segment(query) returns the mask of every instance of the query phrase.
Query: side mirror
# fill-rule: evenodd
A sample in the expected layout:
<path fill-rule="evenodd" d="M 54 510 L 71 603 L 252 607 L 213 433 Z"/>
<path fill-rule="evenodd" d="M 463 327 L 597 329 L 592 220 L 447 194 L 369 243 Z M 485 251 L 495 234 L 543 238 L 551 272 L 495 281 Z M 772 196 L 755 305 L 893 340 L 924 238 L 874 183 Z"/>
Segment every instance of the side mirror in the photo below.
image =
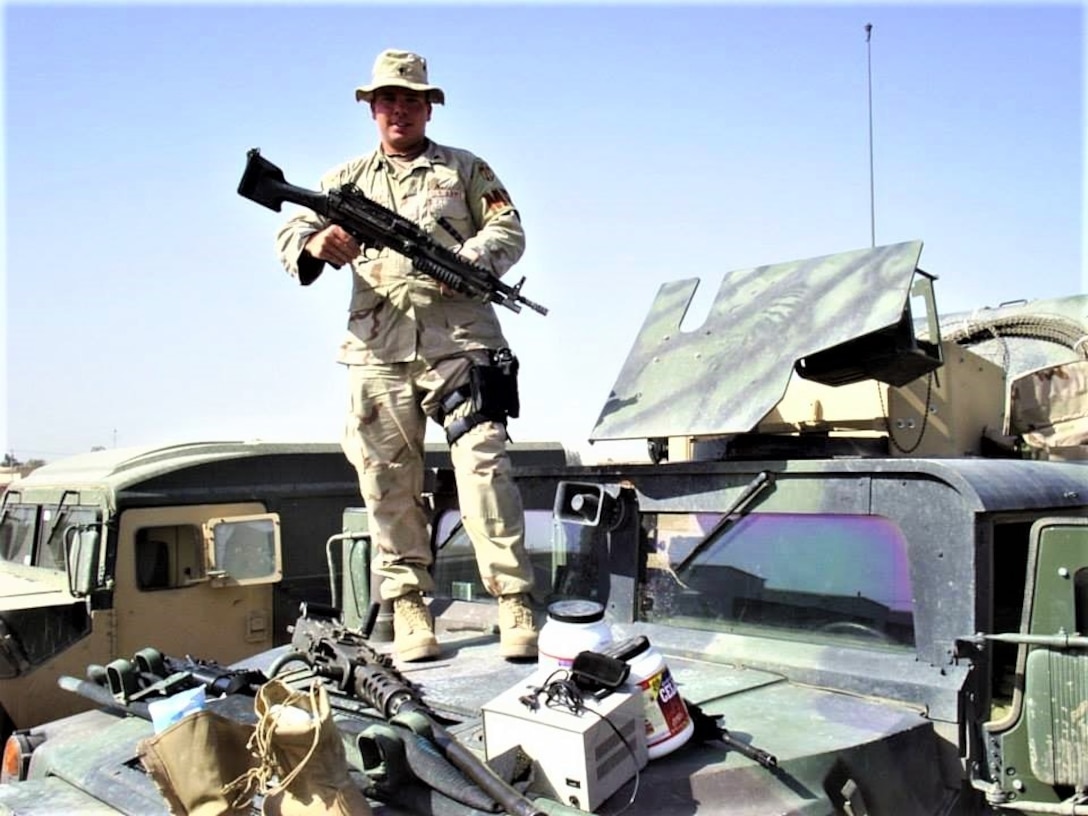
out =
<path fill-rule="evenodd" d="M 605 493 L 600 485 L 569 482 L 560 482 L 558 486 L 553 511 L 556 520 L 588 526 L 599 526 L 601 519 L 602 510 L 605 504 Z"/>
<path fill-rule="evenodd" d="M 372 574 L 371 567 L 373 544 L 369 530 L 369 515 L 365 507 L 352 507 L 344 509 L 342 519 L 342 533 L 332 537 L 326 542 L 326 559 L 329 565 L 332 606 L 341 609 L 345 625 L 357 629 L 365 627 L 373 599 L 380 599 L 378 584 L 380 578 Z M 387 640 L 392 640 L 391 617 L 388 623 L 389 634 Z M 335 546 L 340 543 L 340 558 L 336 557 Z"/>
<path fill-rule="evenodd" d="M 64 545 L 69 593 L 76 597 L 86 597 L 103 587 L 99 575 L 101 532 L 99 525 L 72 525 L 64 531 Z"/>

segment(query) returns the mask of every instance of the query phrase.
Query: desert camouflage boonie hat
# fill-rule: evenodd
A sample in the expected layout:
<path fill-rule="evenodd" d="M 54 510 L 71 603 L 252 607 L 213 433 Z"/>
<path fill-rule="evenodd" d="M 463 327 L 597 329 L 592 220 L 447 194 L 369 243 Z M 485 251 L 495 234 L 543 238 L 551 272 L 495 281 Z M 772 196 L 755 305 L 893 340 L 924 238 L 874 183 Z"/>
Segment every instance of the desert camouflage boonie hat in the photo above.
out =
<path fill-rule="evenodd" d="M 384 87 L 401 87 L 416 91 L 426 92 L 429 101 L 439 104 L 444 104 L 445 98 L 442 89 L 428 83 L 427 64 L 423 57 L 411 52 L 392 49 L 387 49 L 379 54 L 374 64 L 372 80 L 369 84 L 356 88 L 356 100 L 370 102 L 375 91 Z"/>

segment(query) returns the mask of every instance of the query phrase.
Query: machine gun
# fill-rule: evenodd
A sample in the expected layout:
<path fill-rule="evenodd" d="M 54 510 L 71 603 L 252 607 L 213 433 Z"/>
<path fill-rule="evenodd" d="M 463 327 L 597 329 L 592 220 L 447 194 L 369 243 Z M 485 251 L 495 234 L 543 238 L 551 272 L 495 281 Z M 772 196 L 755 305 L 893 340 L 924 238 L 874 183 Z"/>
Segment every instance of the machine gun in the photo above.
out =
<path fill-rule="evenodd" d="M 281 659 L 280 666 L 295 659 L 307 663 L 315 674 L 333 681 L 340 691 L 358 699 L 381 714 L 387 720 L 407 715 L 424 722 L 432 740 L 448 761 L 512 816 L 544 816 L 545 812 L 499 777 L 467 747 L 461 743 L 443 727 L 412 685 L 397 671 L 389 657 L 374 650 L 361 633 L 346 626 L 335 608 L 306 602 L 300 604 L 300 616 L 290 630 L 292 651 Z"/>
<path fill-rule="evenodd" d="M 514 287 L 506 284 L 488 270 L 469 261 L 435 241 L 411 221 L 366 197 L 358 188 L 350 184 L 322 193 L 293 185 L 285 181 L 282 170 L 260 155 L 259 149 L 253 148 L 247 152 L 247 163 L 237 191 L 240 195 L 277 212 L 285 201 L 303 206 L 339 225 L 366 247 L 391 249 L 411 260 L 415 268 L 461 294 L 486 299 L 519 313 L 523 304 L 544 316 L 548 309 L 520 295 L 524 277 Z M 440 220 L 440 224 L 456 238 L 462 240 L 450 225 Z"/>

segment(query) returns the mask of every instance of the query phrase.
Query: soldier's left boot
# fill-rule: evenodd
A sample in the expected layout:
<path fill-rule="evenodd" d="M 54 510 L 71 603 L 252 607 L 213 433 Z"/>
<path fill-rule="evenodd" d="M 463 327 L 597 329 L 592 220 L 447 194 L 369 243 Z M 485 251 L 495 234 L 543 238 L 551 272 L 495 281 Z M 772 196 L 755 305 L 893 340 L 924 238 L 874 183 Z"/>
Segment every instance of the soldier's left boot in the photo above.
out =
<path fill-rule="evenodd" d="M 501 595 L 498 600 L 498 617 L 500 633 L 500 655 L 505 658 L 526 659 L 536 657 L 538 653 L 538 633 L 534 620 L 533 612 L 525 594 Z"/>

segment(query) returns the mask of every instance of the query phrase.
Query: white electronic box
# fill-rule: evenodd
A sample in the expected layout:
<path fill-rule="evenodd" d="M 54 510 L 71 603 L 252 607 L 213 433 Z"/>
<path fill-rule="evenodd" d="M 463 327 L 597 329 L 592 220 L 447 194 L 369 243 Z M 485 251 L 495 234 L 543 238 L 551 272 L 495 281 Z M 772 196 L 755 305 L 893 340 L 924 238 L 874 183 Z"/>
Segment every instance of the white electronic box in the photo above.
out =
<path fill-rule="evenodd" d="M 517 746 L 533 760 L 537 791 L 567 805 L 592 812 L 648 763 L 642 693 L 627 687 L 598 698 L 587 693 L 582 699 L 585 710 L 577 714 L 565 707 L 548 704 L 546 694 L 536 695 L 536 708 L 526 705 L 521 698 L 533 698 L 532 689 L 543 686 L 551 671 L 535 673 L 483 706 L 482 715 L 486 756 L 489 760 Z"/>

